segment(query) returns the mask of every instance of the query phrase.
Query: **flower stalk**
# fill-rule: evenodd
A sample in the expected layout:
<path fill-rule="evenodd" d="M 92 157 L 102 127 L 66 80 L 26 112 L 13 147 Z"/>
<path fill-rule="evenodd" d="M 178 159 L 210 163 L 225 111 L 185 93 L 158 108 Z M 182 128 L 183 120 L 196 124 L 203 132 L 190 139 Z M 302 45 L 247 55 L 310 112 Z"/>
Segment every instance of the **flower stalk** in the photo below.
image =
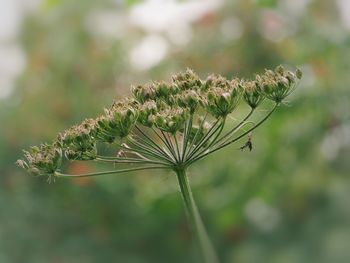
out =
<path fill-rule="evenodd" d="M 195 233 L 196 238 L 198 242 L 198 246 L 201 253 L 202 258 L 202 262 L 207 263 L 217 263 L 219 262 L 215 251 L 210 240 L 201 218 L 194 200 L 188 178 L 185 168 L 180 168 L 175 170 L 177 176 L 180 189 L 188 218 L 191 224 L 193 232 Z"/>

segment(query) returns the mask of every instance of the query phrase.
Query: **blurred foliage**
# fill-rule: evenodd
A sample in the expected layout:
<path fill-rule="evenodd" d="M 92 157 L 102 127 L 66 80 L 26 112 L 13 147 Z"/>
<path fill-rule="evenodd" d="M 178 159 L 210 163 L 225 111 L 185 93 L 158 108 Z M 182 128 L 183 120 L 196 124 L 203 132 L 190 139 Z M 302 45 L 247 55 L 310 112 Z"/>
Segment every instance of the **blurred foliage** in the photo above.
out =
<path fill-rule="evenodd" d="M 111 40 L 97 37 L 87 29 L 86 20 L 96 10 L 110 8 L 112 4 L 107 1 L 56 1 L 48 1 L 40 11 L 27 18 L 20 40 L 27 55 L 27 68 L 18 82 L 16 93 L 0 104 L 1 129 L 0 136 L 0 262 L 187 262 L 195 262 L 195 255 L 174 175 L 152 172 L 74 180 L 60 180 L 54 184 L 24 176 L 13 164 L 21 154 L 21 149 L 54 138 L 56 133 L 86 117 L 95 116 L 116 97 L 126 93 L 129 85 L 151 79 L 167 79 L 171 72 L 191 67 L 202 75 L 212 72 L 228 75 L 248 76 L 266 67 L 270 68 L 280 63 L 301 66 L 305 77 L 289 104 L 281 108 L 253 137 L 254 152 L 238 151 L 239 145 L 223 151 L 193 167 L 191 177 L 196 199 L 212 238 L 223 262 L 350 262 L 350 162 L 350 94 L 348 84 L 350 80 L 350 36 L 341 23 L 335 1 L 319 0 L 309 2 L 304 11 L 294 12 L 282 5 L 283 1 L 228 1 L 219 11 L 208 14 L 194 25 L 192 39 L 186 46 L 171 47 L 169 56 L 157 66 L 147 71 L 139 72 L 130 67 L 127 52 L 146 33 L 136 28 L 130 29 L 125 37 Z M 234 17 L 240 20 L 243 35 L 236 39 L 224 36 L 223 24 Z M 272 36 L 279 30 L 290 34 L 275 42 L 264 34 L 264 27 L 272 24 Z M 71 172 L 86 172 L 95 168 L 84 163 L 75 163 L 66 168 Z M 127 1 L 128 5 L 118 4 L 118 11 L 126 14 L 135 1 Z M 289 18 L 281 28 L 273 26 L 283 18 Z"/>

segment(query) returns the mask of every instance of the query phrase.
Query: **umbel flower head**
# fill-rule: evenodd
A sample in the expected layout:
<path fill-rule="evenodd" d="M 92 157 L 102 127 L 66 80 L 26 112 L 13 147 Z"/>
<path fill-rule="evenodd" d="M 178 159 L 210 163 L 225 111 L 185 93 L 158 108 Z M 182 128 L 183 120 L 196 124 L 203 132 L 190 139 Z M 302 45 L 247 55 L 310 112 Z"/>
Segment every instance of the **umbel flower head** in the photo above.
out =
<path fill-rule="evenodd" d="M 264 75 L 257 75 L 257 84 L 260 89 L 262 94 L 266 97 L 277 102 L 281 102 L 284 99 L 294 90 L 297 79 L 300 79 L 302 75 L 300 70 L 298 70 L 294 73 L 290 71 L 285 70 L 283 66 L 278 66 L 274 71 L 270 70 L 266 70 Z"/>
<path fill-rule="evenodd" d="M 68 161 L 95 161 L 119 163 L 132 165 L 132 169 L 151 169 L 155 164 L 157 168 L 167 168 L 175 170 L 181 168 L 186 168 L 193 163 L 218 150 L 242 138 L 262 124 L 295 88 L 298 81 L 301 77 L 301 71 L 292 72 L 279 65 L 275 70 L 267 70 L 252 80 L 228 79 L 220 75 L 211 74 L 205 80 L 201 80 L 197 74 L 190 69 L 172 76 L 171 81 L 152 82 L 144 85 L 138 85 L 131 88 L 131 96 L 114 102 L 112 106 L 104 110 L 104 114 L 94 119 L 87 119 L 59 134 L 54 142 L 36 147 L 32 147 L 29 151 L 25 151 L 25 159 L 17 161 L 18 165 L 34 175 L 49 175 L 64 176 L 59 172 L 61 164 L 62 154 Z M 236 123 L 226 116 L 234 114 L 236 109 L 243 101 L 251 108 L 246 117 Z M 267 107 L 268 101 L 272 101 L 271 111 L 259 121 L 249 121 L 256 109 L 263 104 Z M 124 153 L 114 156 L 99 156 L 97 144 L 114 144 L 118 153 Z M 118 169 L 110 172 L 120 172 Z"/>
<path fill-rule="evenodd" d="M 76 125 L 65 131 L 57 136 L 57 141 L 54 143 L 64 151 L 65 157 L 69 160 L 91 160 L 95 159 L 97 152 L 95 139 L 96 123 L 95 119 L 85 119 L 80 125 Z"/>
<path fill-rule="evenodd" d="M 24 160 L 18 160 L 17 163 L 18 166 L 24 169 L 30 174 L 36 176 L 42 176 L 42 175 L 51 177 L 60 168 L 62 160 L 62 149 L 52 144 L 42 144 L 39 146 L 35 146 L 31 147 L 29 151 L 24 151 Z"/>
<path fill-rule="evenodd" d="M 62 177 L 93 176 L 107 174 L 112 174 L 151 169 L 170 169 L 176 173 L 185 206 L 196 231 L 203 257 L 201 262 L 210 263 L 217 263 L 217 258 L 206 233 L 193 199 L 186 173 L 187 168 L 196 162 L 215 152 L 232 144 L 243 138 L 248 137 L 246 142 L 240 149 L 252 149 L 252 132 L 265 122 L 289 94 L 293 92 L 302 73 L 298 70 L 293 72 L 279 66 L 274 70 L 267 70 L 252 80 L 228 79 L 222 76 L 211 74 L 204 81 L 191 69 L 174 75 L 169 82 L 153 82 L 143 85 L 134 86 L 131 90 L 132 96 L 114 102 L 110 108 L 105 109 L 103 114 L 94 119 L 87 119 L 59 134 L 54 142 L 33 147 L 28 151 L 24 151 L 24 159 L 16 161 L 18 165 L 34 176 Z M 97 161 L 113 164 L 114 170 L 75 175 L 67 174 L 61 172 L 62 156 L 71 161 Z M 116 148 L 116 154 L 111 156 L 102 156 L 98 150 L 102 148 L 100 144 L 105 144 Z M 234 115 L 240 105 L 242 105 L 241 113 L 249 109 L 244 117 L 227 118 Z M 256 112 L 258 107 L 264 107 L 265 111 Z M 128 165 L 128 168 L 120 169 L 119 165 Z M 267 113 L 261 117 L 261 112 Z M 249 106 L 244 108 L 243 103 Z"/>

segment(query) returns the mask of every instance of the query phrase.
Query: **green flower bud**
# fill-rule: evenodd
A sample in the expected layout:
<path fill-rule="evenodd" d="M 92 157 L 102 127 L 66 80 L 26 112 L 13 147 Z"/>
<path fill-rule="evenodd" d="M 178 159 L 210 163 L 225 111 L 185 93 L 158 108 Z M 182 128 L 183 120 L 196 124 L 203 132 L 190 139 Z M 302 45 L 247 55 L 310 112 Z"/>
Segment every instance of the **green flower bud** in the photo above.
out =
<path fill-rule="evenodd" d="M 167 99 L 169 96 L 177 94 L 180 91 L 176 85 L 174 85 L 164 82 L 155 82 L 154 84 L 155 86 L 157 98 L 159 98 L 167 100 Z"/>
<path fill-rule="evenodd" d="M 180 94 L 176 95 L 176 104 L 181 107 L 184 107 L 189 109 L 191 113 L 195 113 L 194 112 L 200 104 L 201 98 L 201 96 L 194 90 L 186 90 Z"/>
<path fill-rule="evenodd" d="M 72 127 L 64 132 L 58 135 L 56 144 L 63 148 L 66 158 L 70 160 L 92 160 L 96 158 L 97 152 L 95 140 L 96 130 L 96 121 L 92 119 L 85 119 L 80 125 L 76 125 Z"/>
<path fill-rule="evenodd" d="M 104 138 L 106 142 L 113 142 L 112 139 L 117 138 L 124 138 L 129 135 L 135 125 L 137 121 L 139 112 L 138 112 L 135 101 L 129 98 L 117 102 L 109 109 L 105 109 L 105 115 L 100 117 L 97 122 L 97 138 Z"/>
<path fill-rule="evenodd" d="M 299 69 L 297 69 L 296 72 L 296 77 L 300 80 L 302 77 L 302 71 Z"/>
<path fill-rule="evenodd" d="M 261 93 L 259 88 L 256 83 L 256 81 L 245 81 L 240 84 L 243 88 L 244 89 L 243 96 L 244 99 L 249 106 L 254 109 L 263 101 L 264 97 Z"/>
<path fill-rule="evenodd" d="M 60 168 L 62 161 L 62 152 L 61 148 L 51 144 L 42 144 L 38 147 L 31 147 L 29 151 L 24 151 L 24 156 L 26 160 L 18 160 L 17 163 L 18 166 L 24 169 L 29 173 L 34 176 L 39 176 L 44 175 L 51 176 L 55 175 L 55 172 Z"/>
<path fill-rule="evenodd" d="M 156 88 L 154 84 L 153 83 L 149 83 L 145 85 L 132 86 L 131 91 L 136 100 L 141 104 L 148 100 L 154 100 L 156 97 Z"/>
<path fill-rule="evenodd" d="M 221 76 L 219 75 L 217 76 L 213 75 L 209 76 L 207 82 L 206 81 L 207 90 L 204 96 L 205 98 L 203 104 L 207 111 L 217 118 L 220 117 L 224 117 L 231 113 L 235 109 L 241 97 L 242 92 L 242 88 L 239 84 L 238 80 L 236 79 L 229 81 Z"/>
<path fill-rule="evenodd" d="M 279 103 L 284 99 L 294 90 L 297 80 L 301 78 L 302 75 L 300 70 L 297 70 L 295 74 L 293 72 L 285 70 L 282 66 L 278 66 L 275 71 L 267 70 L 265 72 L 262 76 L 257 76 L 256 82 L 260 89 L 262 94 L 267 98 Z"/>
<path fill-rule="evenodd" d="M 148 127 L 152 127 L 154 123 L 154 119 L 150 117 L 157 112 L 157 106 L 155 102 L 153 101 L 148 101 L 143 104 L 139 106 L 138 122 L 139 122 L 143 125 Z"/>
<path fill-rule="evenodd" d="M 181 90 L 198 89 L 202 86 L 202 82 L 199 78 L 197 74 L 191 69 L 187 68 L 188 69 L 184 72 L 181 72 L 177 74 L 172 77 L 173 83 Z"/>
<path fill-rule="evenodd" d="M 189 116 L 189 111 L 184 108 L 179 107 L 175 107 L 171 108 L 170 107 L 166 109 L 161 111 L 156 114 L 155 115 L 155 125 L 160 129 L 166 132 L 168 132 L 174 134 L 178 131 L 182 130 L 185 122 Z"/>
<path fill-rule="evenodd" d="M 108 128 L 109 122 L 109 118 L 105 116 L 101 116 L 96 119 L 96 131 L 95 136 L 99 141 L 108 143 L 110 144 L 114 142 L 116 138 L 116 136 L 106 131 Z"/>
<path fill-rule="evenodd" d="M 155 125 L 160 128 L 161 127 L 165 127 L 166 125 L 166 121 L 165 117 L 160 114 L 157 114 L 155 117 Z"/>

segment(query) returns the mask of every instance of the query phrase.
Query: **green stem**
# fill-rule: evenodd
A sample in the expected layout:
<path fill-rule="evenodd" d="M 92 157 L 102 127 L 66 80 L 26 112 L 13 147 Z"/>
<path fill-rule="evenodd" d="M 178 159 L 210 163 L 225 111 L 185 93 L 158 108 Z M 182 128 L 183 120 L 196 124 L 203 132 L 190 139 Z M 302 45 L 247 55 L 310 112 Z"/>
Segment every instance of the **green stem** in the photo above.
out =
<path fill-rule="evenodd" d="M 108 171 L 92 173 L 82 174 L 73 175 L 71 174 L 66 174 L 58 172 L 55 172 L 55 176 L 60 177 L 73 177 L 71 178 L 78 177 L 86 177 L 102 175 L 111 174 L 123 173 L 128 172 L 144 170 L 155 169 L 169 169 L 169 167 L 163 166 L 151 166 L 147 167 L 140 167 L 125 169 Z"/>
<path fill-rule="evenodd" d="M 188 154 L 191 152 L 196 141 L 198 135 L 203 127 L 204 124 L 208 115 L 208 113 L 206 113 L 197 130 L 194 137 L 193 138 L 188 148 L 188 150 L 185 154 L 185 159 L 187 159 Z"/>
<path fill-rule="evenodd" d="M 153 164 L 168 165 L 168 163 L 157 161 L 152 160 L 148 159 L 136 159 L 132 160 L 124 159 L 126 160 L 120 159 L 113 159 L 103 158 L 97 157 L 95 160 L 97 161 L 109 163 L 122 164 Z"/>
<path fill-rule="evenodd" d="M 217 145 L 228 137 L 230 137 L 232 135 L 244 125 L 250 116 L 254 113 L 254 109 L 251 109 L 247 116 L 241 121 L 240 122 L 239 124 L 234 127 L 228 132 L 224 135 L 218 140 L 216 141 L 214 145 L 210 145 L 212 146 L 216 146 Z"/>
<path fill-rule="evenodd" d="M 179 184 L 185 207 L 188 217 L 191 223 L 193 229 L 195 233 L 203 260 L 203 262 L 208 263 L 217 263 L 219 262 L 214 249 L 209 238 L 195 203 L 190 186 L 188 178 L 186 174 L 186 170 L 184 168 L 175 170 L 177 175 Z"/>
<path fill-rule="evenodd" d="M 122 147 L 128 150 L 133 151 L 137 153 L 141 153 L 148 156 L 152 157 L 156 159 L 160 159 L 170 164 L 173 164 L 172 160 L 171 160 L 166 156 L 165 156 L 153 151 L 153 150 L 142 144 L 134 140 L 129 140 L 129 143 L 133 145 L 135 147 L 133 148 Z"/>
<path fill-rule="evenodd" d="M 189 161 L 190 162 L 186 165 L 190 165 L 195 162 L 201 159 L 202 159 L 210 154 L 219 150 L 237 141 L 251 132 L 257 128 L 265 122 L 277 108 L 279 105 L 279 103 L 276 103 L 275 105 L 269 113 L 261 120 L 254 126 L 235 138 L 230 140 L 223 143 L 217 147 L 211 150 L 207 151 L 201 155 Z"/>
<path fill-rule="evenodd" d="M 247 119 L 253 114 L 254 110 L 255 109 L 251 109 L 251 110 L 245 118 L 237 125 L 224 135 L 220 138 L 218 139 L 223 129 L 224 125 L 224 122 L 223 125 L 215 139 L 213 139 L 209 146 L 205 148 L 194 156 L 193 155 L 192 159 L 196 159 L 199 155 L 200 156 L 212 148 L 214 148 L 224 140 L 230 137 L 231 136 L 242 127 L 243 127 L 244 124 L 246 124 Z"/>
<path fill-rule="evenodd" d="M 161 132 L 163 136 L 163 137 L 167 143 L 168 146 L 175 160 L 175 162 L 178 162 L 177 156 L 175 150 L 175 149 L 170 137 L 167 137 L 166 133 L 164 133 L 161 129 Z"/>
<path fill-rule="evenodd" d="M 195 154 L 200 150 L 203 145 L 208 142 L 213 135 L 217 132 L 221 125 L 218 125 L 220 119 L 217 119 L 217 120 L 213 125 L 208 131 L 194 148 L 189 154 L 186 159 L 186 161 L 190 161 L 190 160 L 194 154 Z"/>
<path fill-rule="evenodd" d="M 153 150 L 154 149 L 158 151 L 158 152 L 164 154 L 162 155 L 171 157 L 171 155 L 170 155 L 165 151 L 152 139 L 137 126 L 136 127 L 141 134 L 152 144 L 151 146 L 149 143 L 145 142 L 143 143 L 147 143 L 147 145 L 149 145 L 152 149 L 152 145 L 153 145 Z"/>

